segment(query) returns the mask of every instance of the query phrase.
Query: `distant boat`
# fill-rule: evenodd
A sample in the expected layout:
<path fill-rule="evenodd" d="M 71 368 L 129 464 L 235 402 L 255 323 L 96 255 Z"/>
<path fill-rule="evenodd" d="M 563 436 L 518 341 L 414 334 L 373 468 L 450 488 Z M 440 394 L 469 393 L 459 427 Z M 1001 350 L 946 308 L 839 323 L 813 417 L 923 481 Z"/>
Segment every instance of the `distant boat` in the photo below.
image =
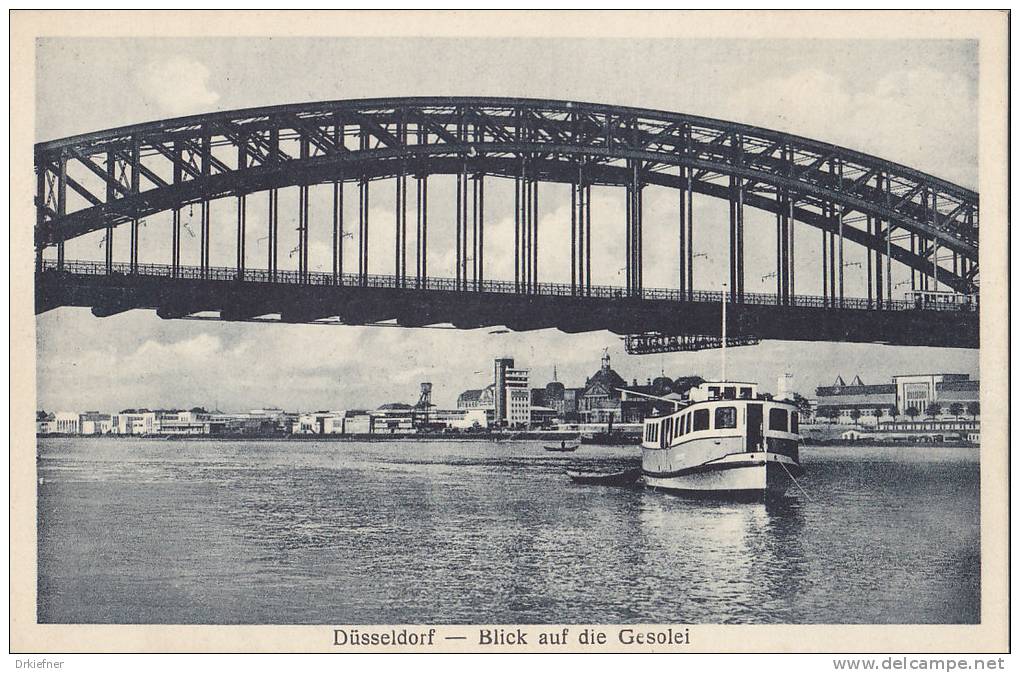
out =
<path fill-rule="evenodd" d="M 625 470 L 613 472 L 586 472 L 571 470 L 564 471 L 567 475 L 574 483 L 592 485 L 625 486 L 635 484 L 640 478 L 643 471 L 639 468 L 631 468 Z"/>
<path fill-rule="evenodd" d="M 544 446 L 544 450 L 552 452 L 572 452 L 576 451 L 579 445 L 573 445 L 569 446 L 562 442 L 560 446 Z"/>

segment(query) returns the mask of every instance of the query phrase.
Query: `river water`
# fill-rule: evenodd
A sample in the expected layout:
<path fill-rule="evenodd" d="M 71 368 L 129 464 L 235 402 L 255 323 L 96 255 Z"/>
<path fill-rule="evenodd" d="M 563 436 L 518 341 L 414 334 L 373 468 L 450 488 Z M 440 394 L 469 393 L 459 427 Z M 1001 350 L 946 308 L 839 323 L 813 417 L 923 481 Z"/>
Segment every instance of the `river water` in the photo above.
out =
<path fill-rule="evenodd" d="M 576 454 L 549 454 L 538 443 L 444 442 L 171 441 L 98 439 L 40 439 L 38 619 L 50 623 L 333 624 L 466 623 L 976 623 L 980 620 L 979 470 L 977 449 L 938 447 L 803 447 L 805 495 L 794 488 L 786 499 L 769 504 L 692 501 L 642 489 L 573 485 L 563 474 L 564 467 L 603 468 L 639 462 L 636 447 L 582 447 Z"/>

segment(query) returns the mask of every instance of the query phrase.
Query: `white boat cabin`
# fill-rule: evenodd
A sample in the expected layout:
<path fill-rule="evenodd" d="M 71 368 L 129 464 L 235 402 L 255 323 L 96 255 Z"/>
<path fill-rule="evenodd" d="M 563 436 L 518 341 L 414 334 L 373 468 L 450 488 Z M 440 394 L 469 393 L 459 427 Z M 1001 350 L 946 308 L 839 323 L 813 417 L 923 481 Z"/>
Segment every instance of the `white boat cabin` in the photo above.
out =
<path fill-rule="evenodd" d="M 647 449 L 663 449 L 699 439 L 741 438 L 744 451 L 773 450 L 783 447 L 785 453 L 799 438 L 799 414 L 792 402 L 785 400 L 775 400 L 757 395 L 757 384 L 742 382 L 706 382 L 690 391 L 688 404 L 669 415 L 645 418 L 643 447 Z"/>

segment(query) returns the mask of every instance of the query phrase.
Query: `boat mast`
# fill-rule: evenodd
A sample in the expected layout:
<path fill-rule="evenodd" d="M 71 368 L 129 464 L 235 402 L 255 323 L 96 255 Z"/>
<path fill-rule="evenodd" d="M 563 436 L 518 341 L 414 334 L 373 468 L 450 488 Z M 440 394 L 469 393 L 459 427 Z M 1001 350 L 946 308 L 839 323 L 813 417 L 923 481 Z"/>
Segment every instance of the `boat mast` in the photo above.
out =
<path fill-rule="evenodd" d="M 726 382 L 726 357 L 727 335 L 726 304 L 726 285 L 724 282 L 722 295 L 721 328 L 721 382 Z"/>

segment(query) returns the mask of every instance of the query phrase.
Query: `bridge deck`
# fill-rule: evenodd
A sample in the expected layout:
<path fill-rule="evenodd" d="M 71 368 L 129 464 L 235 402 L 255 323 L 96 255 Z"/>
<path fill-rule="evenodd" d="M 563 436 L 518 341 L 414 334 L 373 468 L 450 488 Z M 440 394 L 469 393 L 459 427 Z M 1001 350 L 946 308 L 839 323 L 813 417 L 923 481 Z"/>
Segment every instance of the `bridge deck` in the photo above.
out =
<path fill-rule="evenodd" d="M 140 264 L 136 266 L 89 261 L 65 261 L 61 271 L 53 260 L 46 260 L 37 276 L 36 313 L 63 306 L 85 306 L 101 317 L 137 308 L 154 309 L 163 318 L 185 318 L 197 313 L 217 312 L 221 320 L 254 320 L 273 315 L 283 322 L 304 323 L 327 321 L 343 324 L 365 324 L 393 320 L 406 328 L 448 323 L 463 329 L 501 325 L 516 330 L 555 328 L 568 332 L 607 330 L 620 334 L 656 331 L 665 334 L 714 334 L 719 330 L 722 293 L 709 291 L 682 292 L 672 289 L 643 288 L 638 295 L 627 296 L 623 287 L 592 286 L 584 296 L 578 296 L 569 284 L 539 283 L 531 293 L 521 293 L 512 281 L 489 280 L 460 289 L 454 279 L 429 277 L 417 288 L 415 279 L 384 275 L 333 274 L 320 272 L 277 271 L 274 279 L 266 269 L 245 270 L 241 279 L 235 268 L 179 266 L 175 275 L 171 265 Z M 919 308 L 907 300 L 878 303 L 860 298 L 845 298 L 840 306 L 817 296 L 794 296 L 788 304 L 780 304 L 776 295 L 744 293 L 743 302 L 730 305 L 728 323 L 731 335 L 746 334 L 765 339 L 862 342 L 978 348 L 978 313 L 972 306 L 943 306 Z"/>

